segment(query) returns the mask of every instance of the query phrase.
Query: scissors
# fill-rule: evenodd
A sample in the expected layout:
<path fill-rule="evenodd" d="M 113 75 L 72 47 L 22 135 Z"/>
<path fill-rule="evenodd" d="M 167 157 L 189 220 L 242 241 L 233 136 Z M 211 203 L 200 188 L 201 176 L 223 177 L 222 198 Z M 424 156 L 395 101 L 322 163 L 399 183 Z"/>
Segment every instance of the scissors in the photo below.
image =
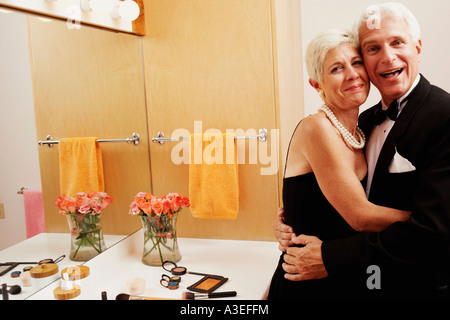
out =
<path fill-rule="evenodd" d="M 223 277 L 219 275 L 215 275 L 188 271 L 186 267 L 181 266 L 177 266 L 177 264 L 171 261 L 164 261 L 162 265 L 163 269 L 169 272 L 173 275 L 179 275 L 190 274 L 204 276 L 223 278 Z M 169 267 L 172 266 L 171 268 Z"/>

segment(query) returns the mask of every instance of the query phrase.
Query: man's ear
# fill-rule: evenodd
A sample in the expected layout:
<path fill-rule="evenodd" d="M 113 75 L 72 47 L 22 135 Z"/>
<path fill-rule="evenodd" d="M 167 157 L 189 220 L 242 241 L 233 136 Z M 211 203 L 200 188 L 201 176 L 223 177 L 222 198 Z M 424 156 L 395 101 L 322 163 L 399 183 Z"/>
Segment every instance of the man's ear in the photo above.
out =
<path fill-rule="evenodd" d="M 422 43 L 421 39 L 419 39 L 416 44 L 416 48 L 418 56 L 418 60 L 420 63 L 421 59 L 422 47 Z"/>

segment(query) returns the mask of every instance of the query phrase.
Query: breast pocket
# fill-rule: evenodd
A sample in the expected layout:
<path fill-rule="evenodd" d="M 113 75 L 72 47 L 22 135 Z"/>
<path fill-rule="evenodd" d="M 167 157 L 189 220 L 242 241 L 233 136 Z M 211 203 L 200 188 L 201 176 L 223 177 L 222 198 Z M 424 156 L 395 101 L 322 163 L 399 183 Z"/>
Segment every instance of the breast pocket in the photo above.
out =
<path fill-rule="evenodd" d="M 390 172 L 388 173 L 407 173 L 412 172 L 416 170 L 416 168 L 409 160 L 398 153 L 397 148 L 393 157 L 393 158 L 390 163 L 388 171 Z"/>

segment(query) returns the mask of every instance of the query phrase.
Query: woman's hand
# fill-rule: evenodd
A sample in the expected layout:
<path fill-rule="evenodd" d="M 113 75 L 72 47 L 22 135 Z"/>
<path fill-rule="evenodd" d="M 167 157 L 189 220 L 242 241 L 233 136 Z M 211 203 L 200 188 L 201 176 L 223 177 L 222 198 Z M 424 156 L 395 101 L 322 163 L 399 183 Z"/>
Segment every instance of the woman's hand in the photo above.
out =
<path fill-rule="evenodd" d="M 277 214 L 278 218 L 272 224 L 274 236 L 279 243 L 279 250 L 283 252 L 285 252 L 288 247 L 293 244 L 292 239 L 295 235 L 293 232 L 292 227 L 289 226 L 283 223 L 284 208 L 279 208 Z"/>

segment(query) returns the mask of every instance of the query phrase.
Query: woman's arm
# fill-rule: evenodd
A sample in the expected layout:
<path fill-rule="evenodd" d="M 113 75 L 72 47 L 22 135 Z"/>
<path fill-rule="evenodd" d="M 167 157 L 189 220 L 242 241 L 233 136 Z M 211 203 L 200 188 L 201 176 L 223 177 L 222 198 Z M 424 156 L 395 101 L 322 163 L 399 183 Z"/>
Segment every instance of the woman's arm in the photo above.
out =
<path fill-rule="evenodd" d="M 410 212 L 376 205 L 368 201 L 360 181 L 355 172 L 355 162 L 350 151 L 343 141 L 338 132 L 325 117 L 316 116 L 306 118 L 299 131 L 302 141 L 300 149 L 313 170 L 319 185 L 325 197 L 349 224 L 354 229 L 358 231 L 380 231 L 395 222 L 408 220 Z"/>

